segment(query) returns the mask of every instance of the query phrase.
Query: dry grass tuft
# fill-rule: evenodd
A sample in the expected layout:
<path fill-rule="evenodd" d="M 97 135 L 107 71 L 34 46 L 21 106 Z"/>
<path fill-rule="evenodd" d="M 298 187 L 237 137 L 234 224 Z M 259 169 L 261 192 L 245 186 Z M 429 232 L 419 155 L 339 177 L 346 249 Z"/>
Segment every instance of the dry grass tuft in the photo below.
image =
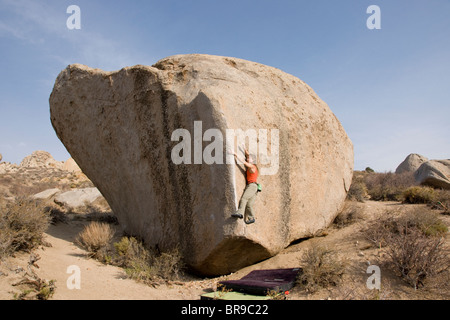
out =
<path fill-rule="evenodd" d="M 114 230 L 109 224 L 95 221 L 93 221 L 85 227 L 80 233 L 77 237 L 76 243 L 86 250 L 91 253 L 94 257 L 101 253 L 101 251 L 107 247 L 111 240 L 114 234 Z"/>

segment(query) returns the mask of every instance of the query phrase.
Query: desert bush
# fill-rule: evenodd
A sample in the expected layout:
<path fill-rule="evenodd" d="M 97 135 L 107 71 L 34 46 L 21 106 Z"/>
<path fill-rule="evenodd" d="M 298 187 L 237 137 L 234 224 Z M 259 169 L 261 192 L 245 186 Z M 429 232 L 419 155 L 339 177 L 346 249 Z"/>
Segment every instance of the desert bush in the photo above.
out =
<path fill-rule="evenodd" d="M 336 217 L 333 222 L 333 224 L 340 228 L 347 226 L 363 218 L 362 210 L 364 210 L 358 206 L 358 202 L 354 201 L 350 201 L 348 200 L 346 201 L 345 201 L 343 209 L 341 211 Z"/>
<path fill-rule="evenodd" d="M 377 220 L 370 225 L 369 227 L 363 230 L 364 237 L 375 246 L 380 248 L 389 245 L 392 235 L 403 234 L 408 230 L 415 229 L 421 232 L 422 236 L 444 236 L 448 229 L 444 222 L 440 218 L 438 214 L 429 211 L 424 208 L 419 208 L 397 218 L 392 217 L 390 213 L 387 213 L 385 218 Z"/>
<path fill-rule="evenodd" d="M 439 275 L 448 270 L 450 261 L 448 255 L 444 247 L 443 237 L 428 237 L 416 229 L 412 228 L 401 233 L 393 234 L 389 241 L 389 244 L 387 252 L 388 258 L 386 265 L 396 273 L 409 284 L 415 288 L 417 288 L 425 285 L 425 281 L 432 277 Z"/>
<path fill-rule="evenodd" d="M 47 229 L 50 221 L 49 213 L 42 204 L 38 201 L 27 198 L 19 198 L 13 202 L 4 204 L 0 209 L 0 257 L 12 254 L 16 251 L 29 251 L 39 245 L 46 244 L 44 240 L 44 233 Z"/>
<path fill-rule="evenodd" d="M 448 251 L 444 246 L 444 236 L 448 229 L 442 221 L 436 214 L 419 209 L 398 218 L 389 217 L 378 221 L 371 225 L 364 233 L 367 239 L 377 246 L 386 248 L 387 258 L 385 265 L 412 286 L 417 288 L 425 285 L 425 281 L 447 272 L 450 264 L 450 260 L 448 255 Z"/>
<path fill-rule="evenodd" d="M 368 195 L 368 191 L 364 181 L 364 173 L 355 171 L 353 175 L 352 181 L 351 185 L 347 194 L 347 199 L 350 200 L 355 201 L 364 202 L 364 200 L 367 196 Z"/>
<path fill-rule="evenodd" d="M 316 291 L 321 288 L 326 288 L 330 286 L 336 286 L 340 281 L 344 272 L 345 264 L 342 260 L 338 258 L 336 252 L 334 251 L 318 245 L 313 245 L 301 256 L 300 263 L 302 267 L 302 271 L 298 277 L 297 282 L 298 285 L 311 293 Z"/>
<path fill-rule="evenodd" d="M 438 237 L 443 236 L 447 233 L 448 229 L 443 221 L 437 213 L 428 211 L 422 208 L 418 208 L 409 213 L 397 219 L 396 225 L 397 233 L 406 232 L 407 228 L 412 229 L 416 229 L 420 231 L 423 235 L 428 236 L 434 236 Z"/>
<path fill-rule="evenodd" d="M 120 241 L 114 243 L 115 255 L 114 264 L 125 268 L 130 267 L 133 263 L 133 261 L 142 260 L 146 265 L 150 260 L 150 254 L 149 250 L 144 247 L 143 243 L 139 241 L 133 237 L 122 237 Z"/>
<path fill-rule="evenodd" d="M 48 182 L 42 182 L 38 181 L 33 183 L 29 186 L 27 180 L 15 179 L 14 178 L 14 182 L 11 184 L 9 189 L 11 193 L 17 197 L 29 197 L 40 192 L 56 187 L 54 186 L 56 185 Z M 26 178 L 21 178 L 24 179 Z"/>
<path fill-rule="evenodd" d="M 367 191 L 370 196 L 372 200 L 387 201 L 400 201 L 403 191 L 408 188 L 417 184 L 416 183 L 413 174 L 408 172 L 400 174 L 390 172 L 385 173 L 370 173 L 365 176 L 364 182 L 367 188 Z"/>
<path fill-rule="evenodd" d="M 178 278 L 182 269 L 184 265 L 182 261 L 182 257 L 180 252 L 178 248 L 174 248 L 166 252 L 162 252 L 154 257 L 152 265 L 157 276 L 162 279 L 173 280 Z"/>
<path fill-rule="evenodd" d="M 106 249 L 110 242 L 114 234 L 114 230 L 109 224 L 95 221 L 92 221 L 79 233 L 75 241 L 78 245 L 87 250 L 92 256 L 97 257 L 104 254 L 104 250 Z"/>
<path fill-rule="evenodd" d="M 124 237 L 118 242 L 114 243 L 116 254 L 112 262 L 123 267 L 130 278 L 146 283 L 155 283 L 166 280 L 174 280 L 178 278 L 184 266 L 181 255 L 177 247 L 166 252 L 156 252 L 156 250 L 150 250 L 145 247 L 142 242 L 133 237 Z"/>
<path fill-rule="evenodd" d="M 430 204 L 436 201 L 437 197 L 436 190 L 430 187 L 416 186 L 412 186 L 414 187 L 410 187 L 403 191 L 402 196 L 402 198 L 403 202 L 413 204 Z"/>
<path fill-rule="evenodd" d="M 435 190 L 436 194 L 436 198 L 432 208 L 435 209 L 442 210 L 442 214 L 446 214 L 449 215 L 450 213 L 450 190 L 441 190 L 437 189 L 439 190 Z"/>
<path fill-rule="evenodd" d="M 395 227 L 395 219 L 391 217 L 388 212 L 386 218 L 377 220 L 371 223 L 369 227 L 363 230 L 364 238 L 370 242 L 374 246 L 381 249 L 383 247 L 387 246 L 389 238 L 391 234 L 396 232 Z"/>

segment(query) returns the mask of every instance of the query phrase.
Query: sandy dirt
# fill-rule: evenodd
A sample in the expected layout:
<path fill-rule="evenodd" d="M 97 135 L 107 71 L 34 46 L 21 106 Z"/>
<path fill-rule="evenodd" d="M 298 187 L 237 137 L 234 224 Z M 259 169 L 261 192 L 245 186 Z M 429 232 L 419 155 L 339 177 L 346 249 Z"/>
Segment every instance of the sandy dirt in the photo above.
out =
<path fill-rule="evenodd" d="M 369 265 L 376 264 L 383 252 L 370 246 L 364 241 L 361 232 L 368 222 L 389 212 L 393 214 L 412 209 L 412 205 L 404 205 L 394 202 L 379 202 L 369 201 L 357 204 L 363 218 L 348 226 L 341 228 L 331 226 L 318 237 L 304 240 L 290 246 L 276 256 L 228 275 L 217 278 L 206 279 L 189 276 L 179 281 L 152 287 L 127 278 L 122 268 L 103 264 L 87 256 L 87 252 L 74 245 L 75 238 L 86 222 L 76 221 L 51 225 L 46 234 L 46 240 L 52 247 L 40 247 L 33 252 L 41 257 L 36 263 L 40 268 L 33 268 L 40 278 L 48 280 L 56 280 L 56 290 L 51 300 L 96 300 L 137 299 L 155 300 L 159 299 L 170 300 L 198 300 L 203 293 L 214 290 L 218 281 L 226 279 L 238 279 L 255 269 L 291 268 L 300 267 L 300 257 L 310 245 L 317 242 L 338 251 L 341 257 L 347 259 L 349 263 L 343 283 L 338 287 L 321 290 L 314 294 L 309 294 L 294 286 L 287 299 L 364 299 L 436 299 L 440 297 L 426 292 L 418 293 L 388 272 L 383 271 L 382 277 L 383 289 L 376 294 L 366 288 L 366 281 L 369 276 L 366 272 Z M 0 263 L 0 300 L 12 299 L 14 292 L 19 293 L 21 288 L 11 285 L 21 280 L 26 272 L 30 254 L 21 253 Z M 72 274 L 67 272 L 70 266 L 78 266 L 80 273 L 80 289 L 68 289 L 67 281 Z M 449 216 L 443 216 L 447 224 L 450 224 Z"/>

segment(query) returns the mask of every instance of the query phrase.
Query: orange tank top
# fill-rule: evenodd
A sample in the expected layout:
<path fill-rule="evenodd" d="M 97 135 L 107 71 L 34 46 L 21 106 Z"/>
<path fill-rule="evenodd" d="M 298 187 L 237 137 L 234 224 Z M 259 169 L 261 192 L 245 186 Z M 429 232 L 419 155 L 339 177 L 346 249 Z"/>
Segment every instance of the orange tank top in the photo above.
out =
<path fill-rule="evenodd" d="M 248 168 L 246 172 L 247 178 L 247 184 L 253 183 L 257 183 L 258 171 L 258 170 L 255 165 L 255 172 L 253 173 L 252 174 Z"/>

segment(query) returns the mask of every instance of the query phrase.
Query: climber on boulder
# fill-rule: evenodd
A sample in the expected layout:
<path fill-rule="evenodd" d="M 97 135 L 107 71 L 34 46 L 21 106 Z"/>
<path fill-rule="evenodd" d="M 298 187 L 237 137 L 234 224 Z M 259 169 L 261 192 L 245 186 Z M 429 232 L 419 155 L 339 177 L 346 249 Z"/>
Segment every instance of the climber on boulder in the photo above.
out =
<path fill-rule="evenodd" d="M 259 172 L 256 163 L 256 157 L 249 154 L 248 150 L 244 148 L 245 159 L 240 158 L 235 152 L 232 152 L 236 159 L 242 162 L 246 169 L 246 178 L 247 184 L 245 188 L 244 192 L 239 203 L 239 207 L 237 211 L 231 215 L 234 217 L 244 219 L 244 215 L 247 211 L 247 218 L 245 221 L 246 224 L 250 224 L 255 222 L 253 207 L 258 191 L 258 187 L 257 180 Z"/>

